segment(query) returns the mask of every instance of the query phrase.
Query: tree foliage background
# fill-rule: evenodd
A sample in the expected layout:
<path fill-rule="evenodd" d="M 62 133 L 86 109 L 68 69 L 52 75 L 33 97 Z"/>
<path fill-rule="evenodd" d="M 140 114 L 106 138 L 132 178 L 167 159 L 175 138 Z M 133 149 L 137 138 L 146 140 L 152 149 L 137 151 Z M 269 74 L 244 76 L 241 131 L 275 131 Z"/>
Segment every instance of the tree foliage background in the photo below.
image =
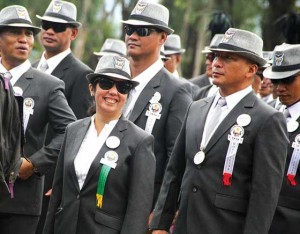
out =
<path fill-rule="evenodd" d="M 182 68 L 182 75 L 188 79 L 203 72 L 203 58 L 201 51 L 210 41 L 212 35 L 208 29 L 208 26 L 213 14 L 217 12 L 223 12 L 232 20 L 234 27 L 252 31 L 260 35 L 264 40 L 264 50 L 272 50 L 277 45 L 287 41 L 283 34 L 284 26 L 278 27 L 276 23 L 280 17 L 292 11 L 297 12 L 300 0 L 225 0 L 152 0 L 164 4 L 170 11 L 170 17 L 169 24 L 182 39 L 182 45 L 186 50 L 183 61 Z M 69 0 L 77 6 L 78 12 L 78 20 L 83 24 L 78 37 L 72 46 L 73 52 L 83 61 L 94 69 L 97 63 L 97 58 L 93 54 L 94 51 L 99 51 L 103 43 L 106 38 L 115 38 L 124 39 L 123 25 L 120 23 L 120 19 L 127 19 L 138 0 Z M 36 14 L 43 15 L 51 0 L 1 0 L 0 5 L 0 9 L 8 5 L 17 4 L 25 6 L 28 10 L 32 20 L 35 25 L 40 25 L 39 19 L 35 17 Z M 43 50 L 37 36 L 34 50 L 31 57 L 32 61 L 39 58 Z"/>

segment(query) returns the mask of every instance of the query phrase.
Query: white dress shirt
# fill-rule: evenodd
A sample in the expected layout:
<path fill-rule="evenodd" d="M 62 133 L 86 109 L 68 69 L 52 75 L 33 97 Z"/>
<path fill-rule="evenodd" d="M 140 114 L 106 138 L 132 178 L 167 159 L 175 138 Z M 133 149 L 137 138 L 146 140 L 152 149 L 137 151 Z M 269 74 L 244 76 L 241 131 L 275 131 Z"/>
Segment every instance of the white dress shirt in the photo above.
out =
<path fill-rule="evenodd" d="M 40 69 L 41 65 L 46 61 L 48 65 L 48 69 L 44 72 L 50 75 L 53 71 L 59 64 L 63 59 L 71 53 L 71 49 L 70 48 L 66 50 L 46 60 L 45 55 L 45 51 L 43 54 L 37 67 L 37 69 Z"/>
<path fill-rule="evenodd" d="M 117 124 L 118 120 L 114 120 L 105 125 L 99 135 L 97 135 L 97 131 L 94 123 L 95 119 L 95 115 L 91 117 L 91 124 L 82 142 L 79 150 L 75 158 L 74 163 L 76 174 L 78 181 L 80 189 L 82 188 L 90 167 L 92 163 L 108 137 L 115 126 Z"/>
<path fill-rule="evenodd" d="M 138 81 L 139 83 L 140 84 L 130 91 L 130 102 L 126 108 L 123 113 L 125 117 L 126 116 L 129 116 L 128 115 L 132 110 L 139 96 L 145 87 L 149 82 L 163 67 L 163 63 L 161 59 L 159 58 L 158 60 L 145 70 L 137 76 L 133 78 L 134 81 Z"/>
<path fill-rule="evenodd" d="M 300 101 L 298 101 L 298 102 L 288 107 L 287 108 L 289 112 L 291 117 L 288 118 L 287 121 L 288 122 L 292 120 L 294 121 L 298 121 L 297 120 L 300 116 Z"/>
<path fill-rule="evenodd" d="M 14 86 L 14 85 L 23 74 L 31 67 L 31 62 L 30 64 L 29 60 L 26 60 L 26 61 L 19 65 L 15 67 L 8 71 L 2 64 L 2 62 L 1 60 L 0 67 L 0 73 L 2 73 L 11 72 L 9 73 L 13 76 L 12 77 L 10 80 L 11 85 Z"/>
<path fill-rule="evenodd" d="M 251 92 L 252 92 L 252 87 L 251 85 L 246 88 L 237 92 L 232 94 L 225 97 L 226 103 L 226 105 L 222 107 L 221 112 L 222 110 L 221 115 L 219 121 L 216 125 L 210 136 L 211 137 L 217 128 L 220 124 L 225 118 L 228 114 L 241 100 L 242 99 Z M 205 139 L 207 127 L 207 123 L 210 122 L 211 116 L 212 116 L 212 112 L 221 96 L 219 90 L 216 94 L 213 102 L 207 116 L 203 133 L 201 145 L 202 148 L 205 148 L 207 144 L 210 139 Z"/>

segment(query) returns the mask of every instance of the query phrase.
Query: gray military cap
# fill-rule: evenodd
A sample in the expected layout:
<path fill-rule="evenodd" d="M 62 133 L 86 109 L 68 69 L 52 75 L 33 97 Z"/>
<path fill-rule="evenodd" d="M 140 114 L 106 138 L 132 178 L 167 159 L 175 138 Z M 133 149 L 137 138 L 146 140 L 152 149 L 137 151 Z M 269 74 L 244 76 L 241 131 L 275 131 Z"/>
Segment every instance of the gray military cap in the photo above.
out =
<path fill-rule="evenodd" d="M 174 30 L 168 27 L 169 17 L 169 10 L 161 4 L 145 1 L 142 0 L 137 3 L 130 16 L 128 20 L 124 21 L 120 21 L 127 25 L 142 26 L 149 26 L 160 29 L 168 34 L 173 34 Z"/>
<path fill-rule="evenodd" d="M 33 26 L 27 10 L 25 7 L 18 5 L 12 5 L 2 9 L 0 13 L 0 28 L 7 27 L 15 27 L 28 28 L 32 30 L 34 34 L 35 35 L 41 31 L 40 27 Z"/>
<path fill-rule="evenodd" d="M 180 36 L 176 34 L 173 34 L 168 36 L 164 44 L 165 55 L 180 54 L 184 53 L 185 51 L 185 49 L 181 48 L 181 41 Z"/>
<path fill-rule="evenodd" d="M 117 79 L 129 81 L 133 84 L 134 87 L 138 85 L 140 83 L 139 82 L 131 80 L 131 74 L 128 59 L 124 57 L 111 55 L 103 55 L 99 60 L 96 68 L 94 73 L 92 73 L 88 74 L 86 78 L 87 78 L 90 83 L 92 83 L 97 77 L 104 76 L 112 77 Z"/>
<path fill-rule="evenodd" d="M 263 75 L 268 78 L 273 79 L 280 79 L 287 78 L 296 74 L 300 71 L 300 45 L 298 44 L 293 45 L 289 44 L 282 44 L 284 45 L 276 46 L 273 53 L 273 61 L 272 66 L 269 67 L 264 70 Z"/>
<path fill-rule="evenodd" d="M 266 61 L 262 56 L 263 40 L 257 35 L 249 31 L 233 28 L 229 28 L 226 32 L 223 38 L 217 48 L 210 48 L 210 50 L 214 52 L 219 51 L 231 52 L 239 55 L 248 59 L 253 62 L 257 63 L 260 67 L 261 66 L 265 65 Z"/>
<path fill-rule="evenodd" d="M 92 52 L 97 56 L 103 56 L 108 54 L 117 55 L 121 56 L 126 57 L 127 53 L 126 47 L 126 43 L 124 41 L 117 39 L 113 39 L 109 38 L 107 39 L 106 39 L 101 48 L 100 52 Z"/>
<path fill-rule="evenodd" d="M 213 48 L 217 48 L 217 47 L 223 38 L 225 34 L 215 34 L 210 43 L 210 45 L 205 47 L 203 51 L 202 49 L 202 53 L 211 53 L 213 52 L 209 49 Z"/>
<path fill-rule="evenodd" d="M 38 18 L 42 20 L 58 23 L 64 23 L 72 25 L 76 27 L 80 27 L 81 23 L 76 21 L 77 19 L 77 10 L 76 6 L 72 3 L 66 1 L 54 0 L 52 1 L 51 1 L 43 16 L 37 15 L 35 16 Z"/>

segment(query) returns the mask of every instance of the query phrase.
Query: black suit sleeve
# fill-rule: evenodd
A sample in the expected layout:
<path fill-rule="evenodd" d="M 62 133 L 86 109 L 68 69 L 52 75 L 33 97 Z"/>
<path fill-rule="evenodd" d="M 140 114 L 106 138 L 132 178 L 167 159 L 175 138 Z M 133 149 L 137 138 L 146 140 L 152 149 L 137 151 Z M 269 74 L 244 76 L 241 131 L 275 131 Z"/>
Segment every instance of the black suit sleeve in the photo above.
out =
<path fill-rule="evenodd" d="M 62 81 L 57 80 L 51 89 L 49 93 L 47 106 L 48 116 L 48 122 L 51 126 L 55 134 L 49 143 L 50 144 L 45 145 L 39 150 L 29 157 L 31 161 L 37 168 L 39 173 L 42 175 L 46 173 L 56 161 L 60 150 L 66 128 L 68 124 L 76 120 L 72 110 L 71 110 L 63 93 L 64 86 Z"/>

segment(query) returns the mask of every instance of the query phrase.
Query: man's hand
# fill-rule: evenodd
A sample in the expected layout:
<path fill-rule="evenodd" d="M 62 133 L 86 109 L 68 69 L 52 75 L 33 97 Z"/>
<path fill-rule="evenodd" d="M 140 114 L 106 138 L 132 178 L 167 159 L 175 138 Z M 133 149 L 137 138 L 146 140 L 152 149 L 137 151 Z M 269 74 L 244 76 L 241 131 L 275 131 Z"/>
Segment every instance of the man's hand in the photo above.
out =
<path fill-rule="evenodd" d="M 52 189 L 48 190 L 45 194 L 45 196 L 51 196 L 52 192 Z"/>
<path fill-rule="evenodd" d="M 21 166 L 19 170 L 19 178 L 23 180 L 26 180 L 27 179 L 34 173 L 33 168 L 34 168 L 31 162 L 27 160 L 24 158 L 22 158 L 22 162 Z"/>

